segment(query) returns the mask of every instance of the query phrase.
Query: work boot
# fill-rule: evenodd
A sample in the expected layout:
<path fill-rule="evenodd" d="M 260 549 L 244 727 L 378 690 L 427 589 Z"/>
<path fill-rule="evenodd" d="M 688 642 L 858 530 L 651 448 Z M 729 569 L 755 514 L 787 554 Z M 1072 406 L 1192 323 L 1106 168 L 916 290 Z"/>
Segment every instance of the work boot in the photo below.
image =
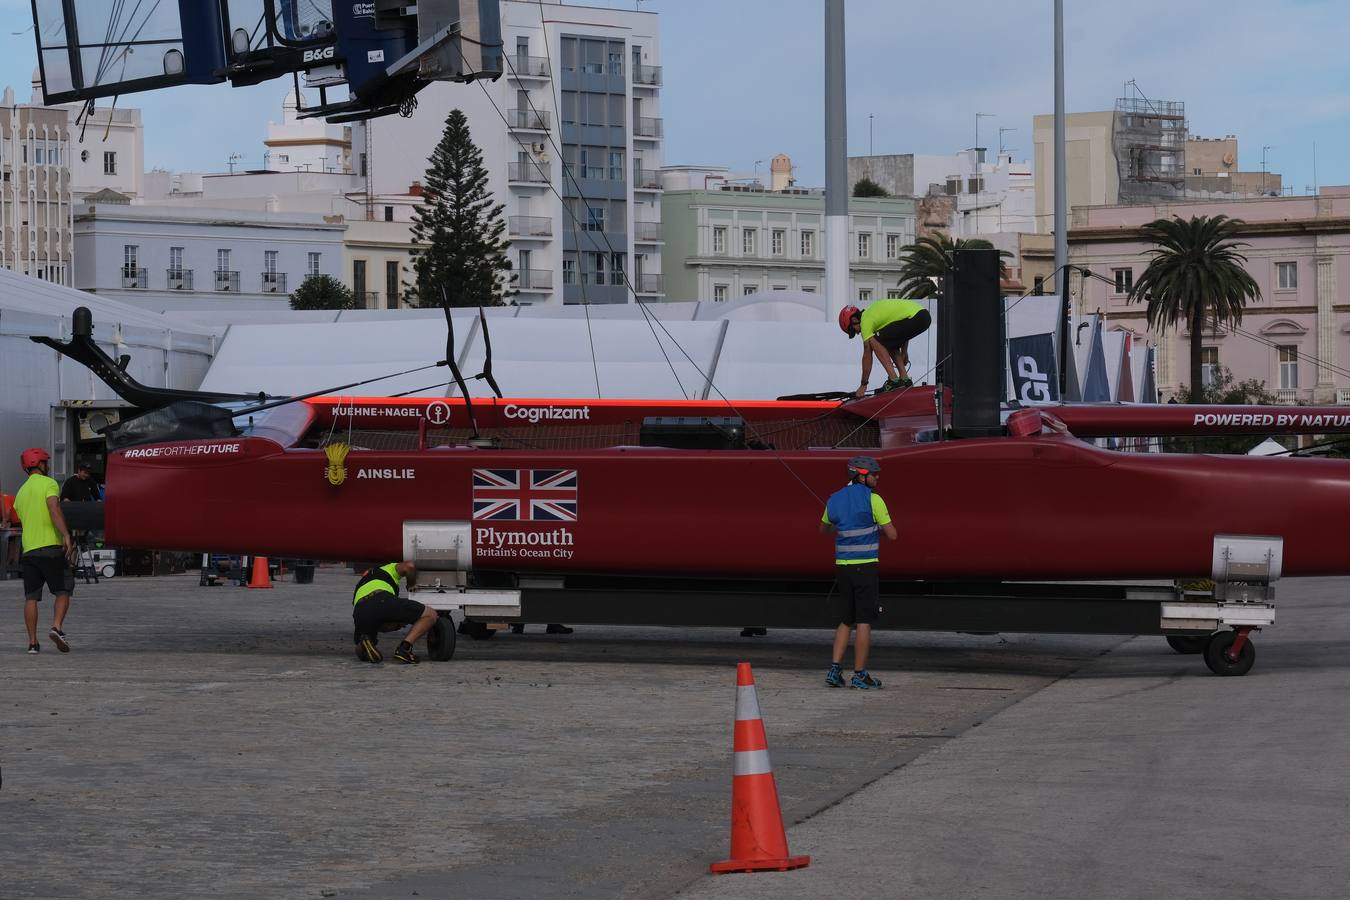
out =
<path fill-rule="evenodd" d="M 412 647 L 407 641 L 403 641 L 399 645 L 395 652 L 394 657 L 397 661 L 407 664 L 416 664 L 420 662 L 419 658 L 413 651 Z"/>

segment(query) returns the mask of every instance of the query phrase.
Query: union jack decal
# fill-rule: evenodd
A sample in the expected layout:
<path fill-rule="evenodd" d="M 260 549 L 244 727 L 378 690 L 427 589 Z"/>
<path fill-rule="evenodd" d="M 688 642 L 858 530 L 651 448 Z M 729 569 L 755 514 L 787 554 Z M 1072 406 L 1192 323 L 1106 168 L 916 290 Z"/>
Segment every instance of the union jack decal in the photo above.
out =
<path fill-rule="evenodd" d="M 571 469 L 474 469 L 473 474 L 473 520 L 511 521 L 576 522 L 578 517 L 578 472 Z"/>

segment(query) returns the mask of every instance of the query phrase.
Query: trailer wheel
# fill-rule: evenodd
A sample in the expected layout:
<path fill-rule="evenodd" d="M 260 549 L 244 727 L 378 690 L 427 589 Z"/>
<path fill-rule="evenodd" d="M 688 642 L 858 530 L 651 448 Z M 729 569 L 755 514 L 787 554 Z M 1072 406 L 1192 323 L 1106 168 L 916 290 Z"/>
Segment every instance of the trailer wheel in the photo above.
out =
<path fill-rule="evenodd" d="M 1214 674 L 1224 676 L 1236 676 L 1245 675 L 1253 667 L 1256 655 L 1254 645 L 1250 639 L 1244 642 L 1240 653 L 1236 661 L 1228 659 L 1228 651 L 1232 646 L 1238 634 L 1234 631 L 1217 632 L 1209 638 L 1204 649 L 1204 659 L 1208 667 Z"/>
<path fill-rule="evenodd" d="M 492 638 L 495 634 L 495 630 L 488 628 L 485 623 L 473 621 L 465 620 L 458 626 L 458 633 L 465 635 L 475 640 L 486 640 Z"/>
<path fill-rule="evenodd" d="M 456 631 L 451 620 L 445 615 L 441 615 L 427 633 L 427 641 L 428 655 L 431 660 L 439 662 L 445 662 L 451 660 L 455 652 L 457 641 Z"/>
<path fill-rule="evenodd" d="M 1167 635 L 1166 640 L 1169 646 L 1176 652 L 1182 654 L 1199 654 L 1203 652 L 1207 641 L 1209 640 L 1208 636 Z"/>

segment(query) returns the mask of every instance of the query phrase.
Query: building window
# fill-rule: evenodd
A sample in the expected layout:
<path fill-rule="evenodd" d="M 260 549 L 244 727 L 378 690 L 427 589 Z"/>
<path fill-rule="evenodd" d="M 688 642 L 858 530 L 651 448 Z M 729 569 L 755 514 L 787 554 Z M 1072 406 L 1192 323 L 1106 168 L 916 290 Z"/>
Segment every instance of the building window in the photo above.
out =
<path fill-rule="evenodd" d="M 563 261 L 562 278 L 564 284 L 576 284 L 576 259 L 566 258 Z"/>
<path fill-rule="evenodd" d="M 898 259 L 900 247 L 900 235 L 888 234 L 886 237 L 886 259 L 891 260 Z"/>
<path fill-rule="evenodd" d="M 755 294 L 758 292 L 758 285 L 745 285 L 743 288 L 743 295 L 747 296 Z"/>
<path fill-rule="evenodd" d="M 1297 279 L 1297 264 L 1294 262 L 1276 262 L 1278 290 L 1296 290 L 1298 286 Z"/>
<path fill-rule="evenodd" d="M 716 284 L 713 288 L 713 298 L 714 302 L 725 302 L 728 298 L 729 285 L 724 284 Z"/>
<path fill-rule="evenodd" d="M 868 303 L 872 301 L 873 297 L 873 291 L 870 289 L 861 289 L 858 291 L 859 303 Z"/>
<path fill-rule="evenodd" d="M 264 274 L 273 275 L 277 274 L 278 251 L 272 250 L 268 250 L 264 252 Z"/>
<path fill-rule="evenodd" d="M 865 260 L 871 258 L 872 233 L 862 232 L 857 234 L 857 242 L 858 258 Z"/>
<path fill-rule="evenodd" d="M 622 151 L 611 151 L 609 154 L 609 180 L 620 182 L 624 181 L 624 155 Z"/>
<path fill-rule="evenodd" d="M 383 211 L 383 221 L 390 222 L 394 221 L 394 206 L 384 206 Z"/>
<path fill-rule="evenodd" d="M 785 251 L 784 248 L 786 231 L 782 229 L 774 229 L 771 233 L 771 251 L 773 256 L 783 256 Z"/>
<path fill-rule="evenodd" d="M 1043 276 L 1034 276 L 1032 295 L 1040 296 L 1044 294 L 1044 284 L 1045 280 Z"/>
<path fill-rule="evenodd" d="M 124 277 L 133 278 L 136 276 L 138 267 L 138 245 L 124 245 Z"/>
<path fill-rule="evenodd" d="M 366 260 L 354 260 L 352 272 L 353 291 L 356 303 L 362 308 L 369 307 L 366 289 Z"/>
<path fill-rule="evenodd" d="M 183 271 L 183 259 L 184 247 L 170 247 L 169 254 L 169 269 L 171 274 L 180 278 Z"/>
<path fill-rule="evenodd" d="M 320 273 L 321 257 L 321 253 L 317 252 L 309 252 L 307 255 L 307 274 L 310 276 L 318 276 Z"/>
<path fill-rule="evenodd" d="M 605 230 L 605 211 L 603 207 L 587 207 L 588 216 L 585 231 L 602 232 Z"/>
<path fill-rule="evenodd" d="M 801 289 L 803 293 L 816 293 L 816 287 L 812 285 L 803 285 Z"/>
<path fill-rule="evenodd" d="M 1201 352 L 1202 374 L 1202 383 L 1204 387 L 1210 387 L 1214 385 L 1217 373 L 1218 363 L 1218 349 L 1213 347 L 1202 347 Z"/>
<path fill-rule="evenodd" d="M 1298 350 L 1296 346 L 1279 346 L 1278 350 L 1279 358 L 1279 386 L 1281 390 L 1294 390 L 1298 388 Z"/>
<path fill-rule="evenodd" d="M 613 253 L 611 259 L 612 264 L 611 279 L 611 284 L 617 286 L 621 286 L 625 284 L 625 253 Z"/>
<path fill-rule="evenodd" d="M 788 289 L 786 284 L 774 284 L 771 288 L 772 291 L 785 291 Z"/>
<path fill-rule="evenodd" d="M 713 231 L 713 243 L 712 252 L 715 254 L 725 254 L 727 251 L 727 228 L 724 226 L 714 226 Z"/>
<path fill-rule="evenodd" d="M 756 252 L 756 246 L 757 230 L 752 228 L 742 228 L 742 254 L 748 256 L 754 256 Z"/>
<path fill-rule="evenodd" d="M 216 268 L 218 272 L 225 272 L 230 271 L 231 251 L 228 249 L 217 249 L 217 264 Z"/>
<path fill-rule="evenodd" d="M 117 163 L 115 151 L 105 151 L 103 155 L 104 175 L 113 175 L 117 174 Z"/>
<path fill-rule="evenodd" d="M 801 258 L 814 258 L 814 231 L 804 229 L 801 233 Z"/>
<path fill-rule="evenodd" d="M 359 156 L 359 176 L 364 177 L 368 176 L 367 161 L 367 156 L 366 152 L 361 152 Z"/>
<path fill-rule="evenodd" d="M 279 164 L 289 164 L 289 156 L 286 154 L 279 154 L 278 158 Z"/>
<path fill-rule="evenodd" d="M 1132 268 L 1113 269 L 1115 285 L 1114 283 L 1114 293 L 1117 295 L 1124 295 L 1129 294 L 1133 286 L 1133 281 Z"/>
<path fill-rule="evenodd" d="M 888 289 L 887 294 L 887 299 L 904 299 L 903 293 L 900 289 L 896 289 Z"/>

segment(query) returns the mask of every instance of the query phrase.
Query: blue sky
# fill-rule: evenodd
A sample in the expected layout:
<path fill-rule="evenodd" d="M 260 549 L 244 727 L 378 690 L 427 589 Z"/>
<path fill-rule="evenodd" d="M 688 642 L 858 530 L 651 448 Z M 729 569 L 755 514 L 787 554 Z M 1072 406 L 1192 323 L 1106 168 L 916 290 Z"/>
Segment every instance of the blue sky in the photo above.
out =
<path fill-rule="evenodd" d="M 1132 78 L 1149 98 L 1185 101 L 1192 134 L 1239 136 L 1242 169 L 1259 171 L 1264 144 L 1269 168 L 1301 194 L 1314 183 L 1313 146 L 1317 145 L 1317 179 L 1320 184 L 1350 184 L 1350 70 L 1343 61 L 1350 42 L 1350 20 L 1337 0 L 1272 0 L 1253 9 L 1231 0 L 1066 0 L 1067 96 L 1070 111 L 1107 110 Z M 1032 156 L 1031 116 L 1052 111 L 1051 0 L 966 0 L 949 6 L 908 0 L 847 0 L 849 146 L 851 155 L 868 153 L 870 113 L 875 153 L 947 153 L 973 145 L 975 112 L 995 114 L 981 121 L 981 144 L 997 149 L 999 127 L 1010 128 L 1003 141 L 1019 158 Z M 641 8 L 661 15 L 667 164 L 728 165 L 738 172 L 767 171 L 767 160 L 780 151 L 793 157 L 800 184 L 823 184 L 823 0 L 642 0 Z M 124 97 L 118 103 L 144 109 L 147 167 L 203 171 L 222 171 L 231 152 L 243 154 L 243 165 L 259 166 L 267 121 L 278 118 L 286 80 L 240 89 L 224 85 L 179 88 Z M 25 102 L 36 58 L 28 0 L 0 0 L 0 78 Z M 596 0 L 588 4 L 633 9 L 634 0 Z"/>

